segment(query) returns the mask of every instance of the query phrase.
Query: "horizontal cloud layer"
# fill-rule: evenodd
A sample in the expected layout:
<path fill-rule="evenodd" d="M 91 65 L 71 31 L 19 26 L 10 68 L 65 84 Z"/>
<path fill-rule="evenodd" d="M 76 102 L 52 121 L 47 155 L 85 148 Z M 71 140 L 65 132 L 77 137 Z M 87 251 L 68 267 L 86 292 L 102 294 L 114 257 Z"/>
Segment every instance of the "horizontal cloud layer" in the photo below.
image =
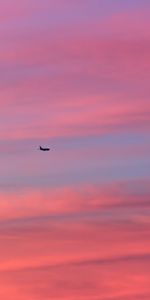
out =
<path fill-rule="evenodd" d="M 29 225 L 20 225 L 20 229 L 17 227 L 4 227 L 0 231 L 0 237 L 2 241 L 1 252 L 0 275 L 0 280 L 2 284 L 1 294 L 6 299 L 13 294 L 17 300 L 22 294 L 21 299 L 25 300 L 32 297 L 37 297 L 41 300 L 50 297 L 57 299 L 75 299 L 75 297 L 80 297 L 90 299 L 117 299 L 130 299 L 134 297 L 142 295 L 146 297 L 150 293 L 149 286 L 149 266 L 150 258 L 149 254 L 150 248 L 149 237 L 149 225 L 140 225 L 129 223 L 106 222 L 102 221 L 97 223 L 81 221 L 77 223 L 72 220 L 71 222 L 59 222 L 51 221 L 50 223 L 44 222 L 33 223 Z"/>
<path fill-rule="evenodd" d="M 108 183 L 104 186 L 88 185 L 90 186 L 83 186 L 76 188 L 66 187 L 53 189 L 40 189 L 36 188 L 36 190 L 21 190 L 17 192 L 1 192 L 0 213 L 1 220 L 6 220 L 18 218 L 40 217 L 49 216 L 61 216 L 68 214 L 79 214 L 97 212 L 102 210 L 126 208 L 130 209 L 133 208 L 150 208 L 150 195 L 149 180 L 138 181 L 128 182 L 117 182 L 109 185 Z"/>

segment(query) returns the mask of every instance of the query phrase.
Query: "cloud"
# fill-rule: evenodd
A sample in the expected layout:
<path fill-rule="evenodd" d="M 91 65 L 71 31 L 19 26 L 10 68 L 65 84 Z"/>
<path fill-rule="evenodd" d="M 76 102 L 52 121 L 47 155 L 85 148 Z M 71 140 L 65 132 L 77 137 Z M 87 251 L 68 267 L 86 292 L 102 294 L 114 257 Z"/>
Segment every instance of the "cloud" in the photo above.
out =
<path fill-rule="evenodd" d="M 44 137 L 90 135 L 109 134 L 128 131 L 141 132 L 149 132 L 150 127 L 149 120 L 150 107 L 149 102 L 149 76 L 150 62 L 149 57 L 150 47 L 149 38 L 144 35 L 130 37 L 116 34 L 118 29 L 123 33 L 127 24 L 136 26 L 138 22 L 134 22 L 140 14 L 144 24 L 145 12 L 137 11 L 130 14 L 117 15 L 102 23 L 87 22 L 80 28 L 70 25 L 69 29 L 59 24 L 55 27 L 44 27 L 39 30 L 38 26 L 30 30 L 22 28 L 21 32 L 16 30 L 0 32 L 2 43 L 0 54 L 1 70 L 0 77 L 1 93 L 0 91 L 1 123 L 0 138 L 40 138 Z M 149 21 L 145 21 L 145 26 L 149 26 Z M 126 32 L 130 34 L 130 29 L 126 27 Z M 6 70 L 8 76 L 2 76 Z M 100 33 L 103 27 L 105 34 Z M 38 1 L 37 9 L 41 5 Z M 49 4 L 45 1 L 43 6 Z M 106 32 L 115 33 L 110 35 Z"/>
<path fill-rule="evenodd" d="M 68 214 L 79 214 L 96 212 L 109 209 L 130 208 L 145 208 L 150 206 L 149 196 L 150 198 L 149 181 L 133 181 L 132 183 L 124 182 L 113 183 L 112 185 L 101 186 L 93 185 L 82 186 L 78 188 L 65 187 L 61 188 L 45 189 L 36 190 L 28 189 L 23 191 L 21 190 L 17 192 L 7 192 L 1 193 L 0 212 L 1 220 L 32 217 L 43 216 L 62 216 Z"/>
<path fill-rule="evenodd" d="M 3 113 L 2 118 L 2 123 L 0 133 L 0 139 L 16 139 L 39 138 L 68 137 L 110 134 L 129 132 L 149 132 L 150 126 L 149 119 L 150 109 L 148 101 L 136 100 L 128 98 L 124 97 L 121 101 L 119 96 L 109 96 L 105 97 L 101 96 L 97 97 L 92 96 L 86 100 L 77 97 L 69 100 L 65 105 L 57 104 L 55 108 L 52 101 L 52 107 L 51 104 L 51 100 L 47 100 L 47 102 L 39 104 L 38 109 L 33 101 L 24 105 L 15 104 L 11 112 L 10 107 L 7 103 L 6 109 L 2 108 Z M 76 107 L 70 108 L 70 101 L 76 101 Z M 4 116 L 5 114 L 5 123 L 3 120 Z"/>
<path fill-rule="evenodd" d="M 33 18 L 36 16 L 42 15 L 42 13 L 47 13 L 45 12 L 49 11 L 49 14 L 54 14 L 58 13 L 59 10 L 63 11 L 65 14 L 65 10 L 68 9 L 75 8 L 74 1 L 62 0 L 61 2 L 60 0 L 52 1 L 44 0 L 43 3 L 39 0 L 35 1 L 34 0 L 28 1 L 30 0 L 24 0 L 21 2 L 17 0 L 5 0 L 7 1 L 2 0 L 1 2 L 0 21 L 2 23 L 11 24 L 15 21 L 21 22 L 22 20 L 23 19 L 28 20 L 32 17 Z M 82 0 L 81 1 L 77 1 L 77 5 L 80 6 L 84 1 Z"/>
<path fill-rule="evenodd" d="M 106 32 L 112 35 L 117 37 L 117 36 L 131 39 L 134 38 L 138 39 L 142 37 L 143 38 L 149 38 L 149 27 L 150 29 L 149 14 L 150 9 L 149 5 L 144 5 L 142 9 L 142 6 L 140 9 L 136 8 L 137 9 L 132 9 L 120 12 L 115 14 L 111 17 L 105 22 L 105 26 Z"/>
<path fill-rule="evenodd" d="M 145 295 L 149 294 L 149 255 L 150 245 L 148 236 L 149 234 L 149 227 L 134 226 L 128 223 L 106 222 L 101 221 L 97 224 L 87 221 L 87 222 L 71 220 L 69 223 L 56 221 L 40 223 L 41 222 L 17 226 L 7 225 L 0 229 L 1 246 L 0 281 L 2 284 L 1 294 L 7 299 L 12 291 L 14 299 L 19 299 L 21 292 L 23 295 L 23 300 L 30 298 L 38 297 L 40 300 L 44 300 L 50 297 L 70 299 L 76 299 L 73 297 L 92 299 L 99 297 L 99 299 L 129 299 L 133 296 Z"/>

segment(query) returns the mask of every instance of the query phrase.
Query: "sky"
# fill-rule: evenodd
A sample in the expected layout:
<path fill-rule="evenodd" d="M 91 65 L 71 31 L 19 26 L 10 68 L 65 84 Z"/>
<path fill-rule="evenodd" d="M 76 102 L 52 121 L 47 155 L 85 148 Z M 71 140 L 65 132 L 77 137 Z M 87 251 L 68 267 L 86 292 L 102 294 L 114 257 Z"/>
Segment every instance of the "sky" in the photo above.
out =
<path fill-rule="evenodd" d="M 150 70 L 150 0 L 48 0 L 0 0 L 0 189 L 0 299 L 9 300 L 150 300 L 150 238 L 150 92 L 149 86 Z M 38 150 L 39 145 L 50 147 L 50 152 L 42 152 Z"/>

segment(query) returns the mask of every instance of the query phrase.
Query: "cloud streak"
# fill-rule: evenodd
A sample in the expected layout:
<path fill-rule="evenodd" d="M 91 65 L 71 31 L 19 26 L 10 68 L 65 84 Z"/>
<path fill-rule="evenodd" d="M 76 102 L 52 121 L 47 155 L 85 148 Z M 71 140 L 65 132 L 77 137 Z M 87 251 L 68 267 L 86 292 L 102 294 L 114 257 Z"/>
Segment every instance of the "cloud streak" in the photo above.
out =
<path fill-rule="evenodd" d="M 149 181 L 141 181 L 133 182 L 117 182 L 110 185 L 107 184 L 100 187 L 95 185 L 83 186 L 76 188 L 66 187 L 60 188 L 33 190 L 31 189 L 18 192 L 7 192 L 1 193 L 0 212 L 1 220 L 17 218 L 39 217 L 50 216 L 62 216 L 68 214 L 92 213 L 109 209 L 132 208 L 149 208 L 150 204 L 149 198 L 150 196 Z"/>
<path fill-rule="evenodd" d="M 21 291 L 26 290 L 23 294 L 25 300 L 29 297 L 39 297 L 39 299 L 45 299 L 52 296 L 58 299 L 62 296 L 72 300 L 72 292 L 74 291 L 74 296 L 93 298 L 103 295 L 104 299 L 124 297 L 130 297 L 141 294 L 145 295 L 149 294 L 149 286 L 148 282 L 149 274 L 149 252 L 150 246 L 148 236 L 149 226 L 140 227 L 130 224 L 104 223 L 102 222 L 98 224 L 83 222 L 71 222 L 70 224 L 51 222 L 49 225 L 45 223 L 44 227 L 38 223 L 37 229 L 34 224 L 30 227 L 12 228 L 4 228 L 0 231 L 0 235 L 3 242 L 1 250 L 1 256 L 0 279 L 3 284 L 2 294 L 3 291 L 7 298 L 8 293 L 5 288 L 6 285 L 10 286 L 9 292 L 13 285 L 13 294 L 18 298 Z M 11 251 L 11 256 L 5 253 L 9 243 Z M 58 249 L 61 247 L 61 255 Z M 137 274 L 137 268 L 141 271 Z M 141 244 L 146 245 L 142 248 Z M 23 279 L 19 281 L 20 276 Z M 126 292 L 128 286 L 128 293 Z M 50 279 L 51 285 L 49 283 Z"/>

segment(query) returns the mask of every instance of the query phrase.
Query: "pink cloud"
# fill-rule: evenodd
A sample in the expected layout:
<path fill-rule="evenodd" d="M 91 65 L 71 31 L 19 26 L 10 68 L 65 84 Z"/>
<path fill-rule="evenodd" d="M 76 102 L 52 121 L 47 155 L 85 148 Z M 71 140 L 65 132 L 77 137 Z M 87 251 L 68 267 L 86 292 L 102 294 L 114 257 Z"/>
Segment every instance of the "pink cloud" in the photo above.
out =
<path fill-rule="evenodd" d="M 15 0 L 11 1 L 12 0 L 6 0 L 8 1 L 1 0 L 1 1 L 0 22 L 4 22 L 4 21 L 8 23 L 14 21 L 21 21 L 23 17 L 24 18 L 26 19 L 32 17 L 32 18 L 36 15 L 49 11 L 49 13 L 55 13 L 59 11 L 59 10 L 64 11 L 69 7 L 69 8 L 73 7 L 73 8 L 77 5 L 73 2 L 75 1 L 61 0 L 51 1 L 45 0 L 42 2 L 39 0 L 36 1 L 32 0 L 31 1 L 27 0 L 23 0 L 20 2 L 19 0 Z M 75 2 L 79 5 L 83 5 L 82 4 L 84 0 L 80 0 L 82 1 L 77 1 Z"/>
<path fill-rule="evenodd" d="M 71 136 L 122 132 L 126 130 L 139 131 L 149 131 L 150 126 L 149 121 L 149 114 L 150 110 L 149 99 L 149 76 L 150 62 L 149 55 L 150 45 L 149 40 L 145 36 L 131 39 L 113 35 L 105 37 L 101 35 L 100 31 L 102 24 L 93 24 L 93 28 L 97 29 L 94 34 L 90 31 L 86 35 L 84 30 L 79 33 L 78 28 L 70 33 L 66 32 L 65 27 L 58 27 L 51 32 L 44 28 L 41 35 L 36 29 L 30 32 L 27 31 L 20 34 L 15 32 L 5 34 L 5 42 L 2 43 L 2 48 L 0 52 L 0 61 L 8 67 L 15 68 L 19 73 L 11 72 L 9 80 L 3 76 L 1 82 L 0 105 L 2 114 L 5 113 L 8 117 L 8 121 L 2 123 L 0 134 L 0 138 L 25 138 L 42 137 Z M 129 27 L 137 18 L 137 14 L 141 15 L 144 24 L 144 13 L 140 12 L 137 13 L 133 12 L 132 17 L 127 14 L 123 15 L 123 19 L 127 21 L 122 23 L 122 15 L 113 17 L 107 25 L 108 30 L 124 30 L 124 24 L 129 23 Z M 119 89 L 120 85 L 127 85 L 117 95 L 113 88 L 113 83 L 117 84 Z M 25 120 L 28 115 L 29 120 L 28 124 L 24 120 L 20 127 L 20 115 Z M 8 116 L 13 112 L 14 119 Z M 27 72 L 19 72 L 23 68 Z M 99 85 L 104 87 L 98 89 Z M 136 88 L 136 92 L 131 91 Z M 86 26 L 92 26 L 91 23 Z"/>
<path fill-rule="evenodd" d="M 39 138 L 65 136 L 86 136 L 96 134 L 108 134 L 124 132 L 129 130 L 133 132 L 149 132 L 150 127 L 149 116 L 150 107 L 149 106 L 149 101 L 145 100 L 143 101 L 139 98 L 136 100 L 129 98 L 120 99 L 119 95 L 112 96 L 102 96 L 90 97 L 86 99 L 77 97 L 63 102 L 63 99 L 60 108 L 57 102 L 56 106 L 48 99 L 38 104 L 38 108 L 36 105 L 34 99 L 31 103 L 31 107 L 29 101 L 25 104 L 20 105 L 16 103 L 12 109 L 8 104 L 1 108 L 5 115 L 7 110 L 7 115 L 5 118 L 5 123 L 2 123 L 0 131 L 0 139 L 8 139 Z M 70 109 L 70 103 L 75 102 L 74 108 Z M 13 115 L 10 122 L 9 114 L 13 111 Z"/>
<path fill-rule="evenodd" d="M 124 208 L 122 207 L 131 208 L 136 208 L 141 207 L 145 208 L 150 206 L 149 195 L 150 197 L 149 181 L 143 181 L 135 182 L 133 180 L 132 185 L 127 183 L 115 183 L 109 186 L 102 186 L 100 187 L 96 185 L 83 186 L 79 188 L 66 188 L 68 187 L 54 189 L 28 190 L 24 190 L 24 192 L 12 193 L 11 191 L 11 201 L 10 198 L 10 194 L 6 192 L 4 193 L 1 192 L 0 212 L 0 216 L 2 220 L 12 219 L 26 217 L 30 217 L 50 215 L 53 216 L 57 215 L 60 216 L 66 214 L 79 213 L 96 212 L 109 209 Z"/>
<path fill-rule="evenodd" d="M 29 66 L 36 66 L 40 68 L 42 66 L 59 66 L 71 71 L 75 74 L 89 72 L 88 74 L 94 75 L 98 77 L 123 79 L 135 81 L 140 79 L 148 79 L 148 73 L 150 64 L 149 53 L 150 45 L 149 40 L 144 38 L 134 39 L 133 40 L 113 37 L 109 37 L 103 38 L 100 34 L 96 35 L 90 34 L 87 36 L 84 34 L 75 34 L 71 36 L 56 30 L 55 34 L 51 34 L 47 31 L 43 31 L 43 34 L 39 36 L 37 32 L 25 34 L 21 37 L 17 35 L 14 35 L 14 39 L 12 40 L 11 36 L 6 39 L 5 44 L 9 43 L 11 47 L 11 51 L 4 49 L 0 54 L 0 59 L 8 65 L 9 64 Z M 20 44 L 20 37 L 22 41 Z"/>
<path fill-rule="evenodd" d="M 53 221 L 48 224 L 45 221 L 44 226 L 39 224 L 35 226 L 35 224 L 26 227 L 14 228 L 4 228 L 0 230 L 0 237 L 2 241 L 0 252 L 0 282 L 2 285 L 1 293 L 5 299 L 9 299 L 10 293 L 18 300 L 21 294 L 23 300 L 37 297 L 41 300 L 45 300 L 49 297 L 53 297 L 56 299 L 76 299 L 74 297 L 90 299 L 123 299 L 129 299 L 137 296 L 150 294 L 149 283 L 149 262 L 150 244 L 148 236 L 149 234 L 149 226 L 142 226 L 124 223 L 106 222 L 100 222 L 96 224 L 87 222 L 77 222 L 72 221 L 68 223 Z"/>
<path fill-rule="evenodd" d="M 108 34 L 108 32 L 111 34 L 117 36 L 121 36 L 125 38 L 137 38 L 137 39 L 141 37 L 145 38 L 149 38 L 149 32 L 150 26 L 149 13 L 150 9 L 148 6 L 147 8 L 143 8 L 134 10 L 130 10 L 119 12 L 120 13 L 114 15 L 105 22 L 106 30 Z"/>

